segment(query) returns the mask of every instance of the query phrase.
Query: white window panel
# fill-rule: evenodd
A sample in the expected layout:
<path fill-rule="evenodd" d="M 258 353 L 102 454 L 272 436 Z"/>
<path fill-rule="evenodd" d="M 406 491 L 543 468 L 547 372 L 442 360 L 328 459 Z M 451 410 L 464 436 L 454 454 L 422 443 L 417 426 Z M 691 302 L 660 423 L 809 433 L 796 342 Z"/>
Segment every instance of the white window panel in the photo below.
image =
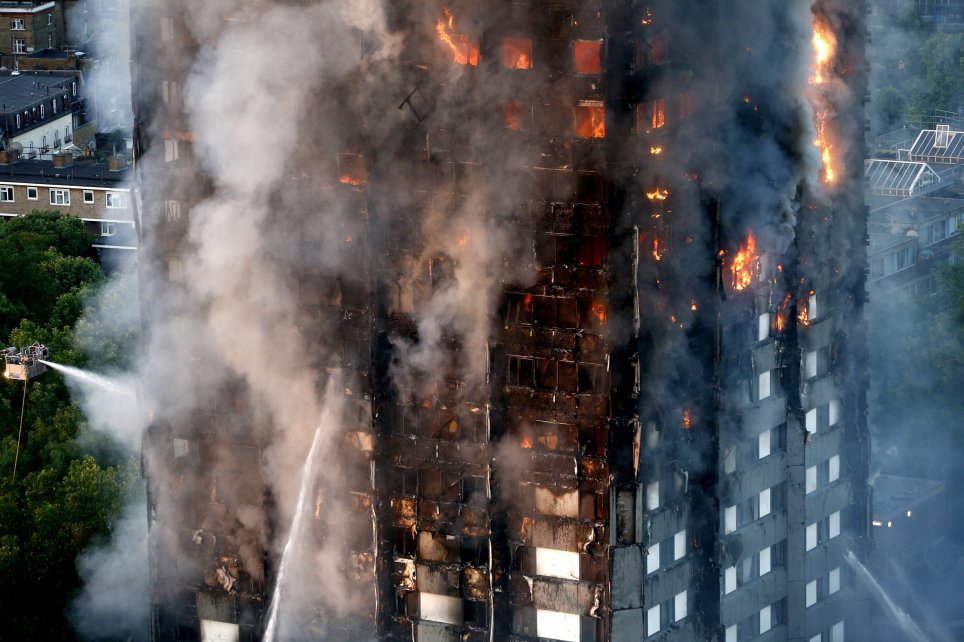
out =
<path fill-rule="evenodd" d="M 164 140 L 165 150 L 165 162 L 171 162 L 177 160 L 179 156 L 178 140 L 169 138 Z"/>
<path fill-rule="evenodd" d="M 772 570 L 772 547 L 767 547 L 759 552 L 759 572 L 760 576 L 766 575 L 768 573 Z"/>
<path fill-rule="evenodd" d="M 769 312 L 761 314 L 758 318 L 758 341 L 764 341 L 769 337 L 771 321 Z"/>
<path fill-rule="evenodd" d="M 686 531 L 683 530 L 678 532 L 674 536 L 673 544 L 674 556 L 674 561 L 681 559 L 686 555 L 687 544 Z"/>
<path fill-rule="evenodd" d="M 647 611 L 647 636 L 653 635 L 660 631 L 661 627 L 660 622 L 660 606 L 656 605 Z"/>
<path fill-rule="evenodd" d="M 647 549 L 646 566 L 647 575 L 653 573 L 660 569 L 660 545 L 657 543 L 651 546 Z"/>
<path fill-rule="evenodd" d="M 733 474 L 736 470 L 736 452 L 734 447 L 731 447 L 726 450 L 724 457 L 724 474 Z"/>
<path fill-rule="evenodd" d="M 731 625 L 725 629 L 725 642 L 738 642 L 737 629 L 737 625 Z"/>
<path fill-rule="evenodd" d="M 821 634 L 818 634 L 810 638 L 809 642 L 821 642 Z"/>
<path fill-rule="evenodd" d="M 185 456 L 189 453 L 189 444 L 188 440 L 177 438 L 176 437 L 173 441 L 174 458 L 179 458 Z"/>
<path fill-rule="evenodd" d="M 772 607 L 769 605 L 760 610 L 759 618 L 760 622 L 760 634 L 768 632 L 772 627 Z"/>
<path fill-rule="evenodd" d="M 659 481 L 648 483 L 646 489 L 646 504 L 647 510 L 654 510 L 659 508 Z"/>
<path fill-rule="evenodd" d="M 815 377 L 817 374 L 817 351 L 807 351 L 804 356 L 804 362 L 805 378 L 808 379 Z"/>
<path fill-rule="evenodd" d="M 734 532 L 736 530 L 737 516 L 736 506 L 729 506 L 724 509 L 724 533 L 726 534 Z"/>
<path fill-rule="evenodd" d="M 811 294 L 809 298 L 808 307 L 808 317 L 811 322 L 819 317 L 820 311 L 818 305 L 818 299 L 816 294 Z"/>
<path fill-rule="evenodd" d="M 806 607 L 813 606 L 817 601 L 818 588 L 818 584 L 816 580 L 806 583 Z"/>
<path fill-rule="evenodd" d="M 829 404 L 829 425 L 832 426 L 836 425 L 839 421 L 840 411 L 840 404 L 839 400 L 832 400 Z"/>
<path fill-rule="evenodd" d="M 771 489 L 768 488 L 760 492 L 759 497 L 759 515 L 761 518 L 770 514 L 771 510 Z"/>
<path fill-rule="evenodd" d="M 761 433 L 758 437 L 758 458 L 763 459 L 771 454 L 771 444 L 772 430 L 768 430 Z"/>
<path fill-rule="evenodd" d="M 724 594 L 728 594 L 736 590 L 737 584 L 737 571 L 735 567 L 729 567 L 724 570 Z"/>
<path fill-rule="evenodd" d="M 817 545 L 817 524 L 815 523 L 807 526 L 806 529 L 806 550 L 808 551 L 814 549 Z"/>
<path fill-rule="evenodd" d="M 830 642 L 844 642 L 844 622 L 842 621 L 836 624 L 831 628 L 830 637 Z"/>
<path fill-rule="evenodd" d="M 814 492 L 817 488 L 817 466 L 812 466 L 805 469 L 805 490 L 807 494 Z"/>
<path fill-rule="evenodd" d="M 817 409 L 811 409 L 806 412 L 805 419 L 805 423 L 807 432 L 812 433 L 817 433 Z"/>
<path fill-rule="evenodd" d="M 834 594 L 840 590 L 841 582 L 841 569 L 838 567 L 831 570 L 829 574 L 828 590 L 828 594 Z"/>
<path fill-rule="evenodd" d="M 420 592 L 419 597 L 419 615 L 421 619 L 441 623 L 459 625 L 463 624 L 463 604 L 460 598 Z"/>
<path fill-rule="evenodd" d="M 759 375 L 759 389 L 758 400 L 762 400 L 768 398 L 771 393 L 771 371 L 767 371 Z"/>
<path fill-rule="evenodd" d="M 840 512 L 836 511 L 829 516 L 829 538 L 833 538 L 840 535 Z"/>
<path fill-rule="evenodd" d="M 536 633 L 539 637 L 570 642 L 580 642 L 580 615 L 543 610 L 537 610 L 537 629 Z"/>
<path fill-rule="evenodd" d="M 674 602 L 674 621 L 679 621 L 683 619 L 687 616 L 687 591 L 684 591 L 675 595 Z"/>
<path fill-rule="evenodd" d="M 573 580 L 580 580 L 580 561 L 578 553 L 545 548 L 536 548 L 536 575 Z"/>
<path fill-rule="evenodd" d="M 240 638 L 240 628 L 238 624 L 227 623 L 223 622 L 202 619 L 200 622 L 200 642 L 239 642 Z"/>
<path fill-rule="evenodd" d="M 839 455 L 833 455 L 828 461 L 828 478 L 830 482 L 836 481 L 840 476 L 840 459 Z"/>

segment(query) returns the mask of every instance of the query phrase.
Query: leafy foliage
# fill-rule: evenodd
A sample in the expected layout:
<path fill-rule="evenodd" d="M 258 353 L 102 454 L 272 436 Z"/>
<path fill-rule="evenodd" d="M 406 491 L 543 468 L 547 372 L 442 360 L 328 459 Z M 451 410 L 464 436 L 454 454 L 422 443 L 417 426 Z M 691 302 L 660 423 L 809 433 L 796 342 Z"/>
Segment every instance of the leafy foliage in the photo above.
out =
<path fill-rule="evenodd" d="M 0 575 L 4 580 L 0 585 L 0 639 L 69 640 L 75 638 L 63 614 L 79 580 L 74 560 L 91 542 L 106 535 L 119 513 L 124 497 L 137 486 L 137 461 L 125 461 L 118 448 L 111 449 L 86 435 L 86 419 L 73 402 L 59 373 L 49 372 L 27 383 L 0 380 Z M 89 357 L 75 339 L 73 328 L 84 315 L 88 299 L 106 282 L 92 246 L 93 240 L 79 220 L 54 212 L 39 212 L 0 222 L 0 336 L 9 337 L 8 345 L 23 346 L 39 341 L 47 345 L 57 362 L 83 366 Z M 22 411 L 23 425 L 16 478 L 12 474 Z"/>

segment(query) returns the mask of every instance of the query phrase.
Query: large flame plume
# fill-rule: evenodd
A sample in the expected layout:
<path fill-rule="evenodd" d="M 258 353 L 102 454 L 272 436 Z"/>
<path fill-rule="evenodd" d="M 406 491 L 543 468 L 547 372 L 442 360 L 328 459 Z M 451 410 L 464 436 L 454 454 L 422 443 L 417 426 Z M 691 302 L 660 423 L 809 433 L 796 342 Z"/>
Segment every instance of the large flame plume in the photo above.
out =
<path fill-rule="evenodd" d="M 444 16 L 436 21 L 436 31 L 440 40 L 451 50 L 453 60 L 456 64 L 474 66 L 478 66 L 479 56 L 479 46 L 471 41 L 467 35 L 454 33 L 454 16 L 450 10 L 446 8 L 442 11 Z"/>
<path fill-rule="evenodd" d="M 760 272 L 759 255 L 755 236 L 750 231 L 745 242 L 734 256 L 730 266 L 732 277 L 732 288 L 737 291 L 742 291 L 751 285 Z"/>
<path fill-rule="evenodd" d="M 837 55 L 837 38 L 830 26 L 821 16 L 815 14 L 812 24 L 812 40 L 813 52 L 809 82 L 813 88 L 811 100 L 815 113 L 814 122 L 816 133 L 814 144 L 820 153 L 821 167 L 820 179 L 823 184 L 829 186 L 836 183 L 838 162 L 834 154 L 834 128 L 832 120 L 832 111 L 828 103 L 825 86 L 835 77 L 834 63 Z"/>

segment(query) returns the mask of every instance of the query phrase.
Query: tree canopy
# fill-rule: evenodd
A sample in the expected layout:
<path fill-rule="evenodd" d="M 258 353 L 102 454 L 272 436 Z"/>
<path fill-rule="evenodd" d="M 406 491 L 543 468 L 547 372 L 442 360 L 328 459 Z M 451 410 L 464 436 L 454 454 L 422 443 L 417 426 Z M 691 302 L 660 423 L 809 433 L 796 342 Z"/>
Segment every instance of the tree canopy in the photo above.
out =
<path fill-rule="evenodd" d="M 87 422 L 58 373 L 50 371 L 26 384 L 18 381 L 0 380 L 0 578 L 0 602 L 3 606 L 0 639 L 69 640 L 74 637 L 63 613 L 80 580 L 76 568 L 76 556 L 92 542 L 106 535 L 117 517 L 125 497 L 137 487 L 137 461 L 128 461 L 118 448 L 103 447 L 104 437 L 84 437 Z M 92 246 L 93 240 L 78 219 L 54 212 L 38 212 L 0 222 L 0 335 L 10 345 L 20 347 L 39 341 L 50 347 L 52 360 L 82 367 L 89 358 L 75 338 L 73 329 L 83 315 L 88 300 L 106 281 Z M 15 480 L 12 474 L 22 410 L 24 423 Z"/>

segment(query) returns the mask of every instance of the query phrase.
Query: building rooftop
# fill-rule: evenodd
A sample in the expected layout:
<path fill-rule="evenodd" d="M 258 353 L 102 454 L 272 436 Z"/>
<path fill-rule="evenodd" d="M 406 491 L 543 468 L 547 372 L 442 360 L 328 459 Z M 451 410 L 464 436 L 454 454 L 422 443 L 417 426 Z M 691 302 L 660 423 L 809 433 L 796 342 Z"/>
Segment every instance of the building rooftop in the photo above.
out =
<path fill-rule="evenodd" d="M 880 474 L 874 483 L 873 515 L 875 520 L 884 520 L 902 515 L 945 491 L 945 484 L 938 480 Z"/>
<path fill-rule="evenodd" d="M 82 187 L 115 188 L 119 189 L 124 188 L 129 176 L 129 169 L 126 167 L 120 170 L 111 171 L 107 163 L 77 162 L 62 168 L 55 168 L 53 161 L 37 160 L 23 160 L 7 165 L 0 165 L 0 183 L 17 183 L 63 185 Z"/>
<path fill-rule="evenodd" d="M 918 195 L 932 191 L 940 187 L 943 181 L 939 173 L 926 163 L 918 162 L 877 159 L 867 159 L 865 163 L 865 178 L 868 188 L 873 194 L 882 196 L 907 197 Z"/>
<path fill-rule="evenodd" d="M 926 129 L 921 131 L 909 151 L 908 160 L 938 163 L 957 164 L 964 160 L 964 132 L 951 130 L 946 126 L 938 126 L 938 129 Z"/>
<path fill-rule="evenodd" d="M 897 200 L 885 198 L 868 198 L 868 204 L 870 208 L 869 222 L 871 226 L 884 224 L 913 225 L 924 223 L 932 219 L 942 217 L 948 213 L 964 208 L 964 199 L 940 197 L 917 197 L 919 198 Z"/>
<path fill-rule="evenodd" d="M 39 73 L 32 73 L 27 72 L 14 75 L 9 73 L 0 75 L 0 113 L 9 113 L 16 112 L 30 107 L 47 97 L 61 92 L 76 78 L 76 74 L 71 72 L 57 74 L 49 72 Z"/>

